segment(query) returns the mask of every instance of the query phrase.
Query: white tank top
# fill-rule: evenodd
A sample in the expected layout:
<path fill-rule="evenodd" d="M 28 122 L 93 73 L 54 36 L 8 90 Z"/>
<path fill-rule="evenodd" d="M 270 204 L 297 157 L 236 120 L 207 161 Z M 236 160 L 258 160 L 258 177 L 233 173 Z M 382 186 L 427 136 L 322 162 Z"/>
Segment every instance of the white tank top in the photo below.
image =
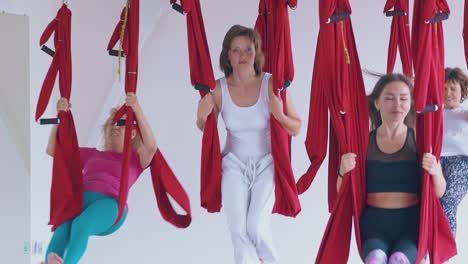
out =
<path fill-rule="evenodd" d="M 441 156 L 455 156 L 459 155 L 468 156 L 468 110 L 461 107 L 454 109 L 444 109 L 444 134 L 442 150 Z"/>
<path fill-rule="evenodd" d="M 241 161 L 246 162 L 250 159 L 258 159 L 266 155 L 271 153 L 270 116 L 268 89 L 268 81 L 271 75 L 265 73 L 262 81 L 258 100 L 254 105 L 246 107 L 240 107 L 234 103 L 229 92 L 226 78 L 220 79 L 222 98 L 221 114 L 225 124 L 227 131 L 226 143 L 223 152 L 223 156 L 232 151 Z"/>

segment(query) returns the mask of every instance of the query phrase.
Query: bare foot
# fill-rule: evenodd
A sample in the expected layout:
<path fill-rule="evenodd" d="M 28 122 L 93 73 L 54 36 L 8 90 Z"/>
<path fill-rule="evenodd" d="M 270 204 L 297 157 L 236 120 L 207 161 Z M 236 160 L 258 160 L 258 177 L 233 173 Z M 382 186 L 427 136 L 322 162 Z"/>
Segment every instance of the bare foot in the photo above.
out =
<path fill-rule="evenodd" d="M 48 263 L 46 264 L 63 264 L 63 261 L 61 257 L 54 253 L 50 253 L 48 256 Z"/>

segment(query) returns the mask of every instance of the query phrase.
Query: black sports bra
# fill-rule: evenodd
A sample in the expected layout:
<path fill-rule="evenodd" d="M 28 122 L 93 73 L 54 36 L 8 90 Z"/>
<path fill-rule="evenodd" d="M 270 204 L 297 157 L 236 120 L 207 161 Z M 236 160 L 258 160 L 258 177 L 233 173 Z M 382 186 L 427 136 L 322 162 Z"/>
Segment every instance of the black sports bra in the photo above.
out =
<path fill-rule="evenodd" d="M 420 171 L 421 169 L 418 159 L 415 138 L 413 129 L 409 128 L 404 146 L 399 151 L 390 154 L 382 152 L 377 145 L 376 130 L 373 130 L 370 135 L 368 148 L 366 169 L 367 171 L 367 183 L 366 188 L 368 193 L 385 192 L 395 192 L 420 193 L 421 179 Z"/>

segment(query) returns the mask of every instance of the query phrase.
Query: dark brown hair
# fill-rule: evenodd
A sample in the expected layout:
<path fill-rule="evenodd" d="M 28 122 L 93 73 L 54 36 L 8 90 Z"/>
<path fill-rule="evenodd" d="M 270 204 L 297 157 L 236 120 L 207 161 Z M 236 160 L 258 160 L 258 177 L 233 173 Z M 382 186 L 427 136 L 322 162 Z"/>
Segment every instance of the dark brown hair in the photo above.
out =
<path fill-rule="evenodd" d="M 230 64 L 228 53 L 231 47 L 232 40 L 236 37 L 240 36 L 244 36 L 249 38 L 254 44 L 256 56 L 255 57 L 254 67 L 256 75 L 261 75 L 264 62 L 264 57 L 261 46 L 262 48 L 261 40 L 260 36 L 254 29 L 245 27 L 240 25 L 234 25 L 229 29 L 224 38 L 223 42 L 222 49 L 219 60 L 220 68 L 224 73 L 226 78 L 232 74 L 233 70 L 231 63 Z"/>
<path fill-rule="evenodd" d="M 382 123 L 382 119 L 380 113 L 375 106 L 375 102 L 381 95 L 385 87 L 389 84 L 393 82 L 402 82 L 406 84 L 410 91 L 411 101 L 411 105 L 410 110 L 404 120 L 405 125 L 409 127 L 413 128 L 415 124 L 416 114 L 414 106 L 413 93 L 414 86 L 411 79 L 406 76 L 402 74 L 396 73 L 390 73 L 380 77 L 374 88 L 372 92 L 368 97 L 368 103 L 371 122 L 371 129 L 375 129 L 379 127 Z"/>
<path fill-rule="evenodd" d="M 461 89 L 461 104 L 468 96 L 468 82 L 467 77 L 461 69 L 457 67 L 455 68 L 448 68 L 448 66 L 445 70 L 445 81 L 446 83 L 451 82 L 457 83 L 460 85 Z"/>

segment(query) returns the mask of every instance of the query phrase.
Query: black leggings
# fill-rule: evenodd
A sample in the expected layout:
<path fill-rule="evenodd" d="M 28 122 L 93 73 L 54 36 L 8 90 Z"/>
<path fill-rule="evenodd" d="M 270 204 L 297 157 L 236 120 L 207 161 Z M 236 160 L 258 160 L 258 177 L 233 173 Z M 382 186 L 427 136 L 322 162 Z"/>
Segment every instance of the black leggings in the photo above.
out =
<path fill-rule="evenodd" d="M 419 232 L 419 205 L 413 207 L 398 209 L 387 209 L 371 207 L 366 207 L 360 221 L 363 257 L 365 258 L 372 250 L 380 249 L 389 256 L 398 251 L 406 255 L 406 256 L 412 264 L 416 262 L 418 242 Z"/>

